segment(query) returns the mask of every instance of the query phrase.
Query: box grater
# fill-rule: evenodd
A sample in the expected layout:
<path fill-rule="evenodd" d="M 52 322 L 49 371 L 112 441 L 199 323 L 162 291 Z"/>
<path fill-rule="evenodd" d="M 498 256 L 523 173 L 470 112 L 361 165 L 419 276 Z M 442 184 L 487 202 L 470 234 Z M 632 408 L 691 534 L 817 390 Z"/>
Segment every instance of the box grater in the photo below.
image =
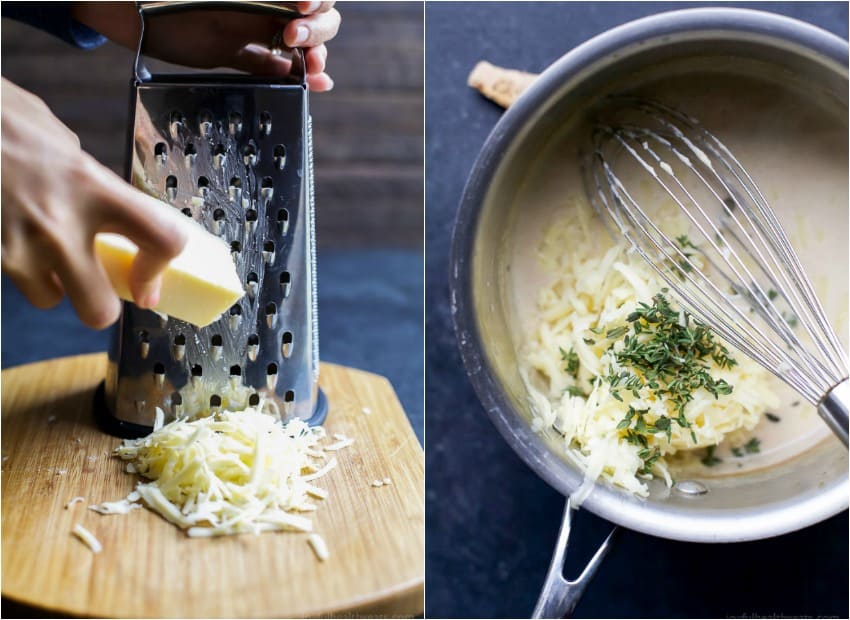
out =
<path fill-rule="evenodd" d="M 107 375 L 98 398 L 97 416 L 106 431 L 121 436 L 138 436 L 150 432 L 157 408 L 164 410 L 167 420 L 192 412 L 229 408 L 235 410 L 261 404 L 279 410 L 282 418 L 296 417 L 321 424 L 328 406 L 318 386 L 318 340 L 311 124 L 302 50 L 292 50 L 293 70 L 288 78 L 269 78 L 238 74 L 151 75 L 143 65 L 145 30 L 155 26 L 152 16 L 189 9 L 246 10 L 297 17 L 292 6 L 245 2 L 158 2 L 139 5 L 142 28 L 132 84 L 131 107 L 133 121 L 127 175 L 137 187 L 175 207 L 227 242 L 247 294 L 212 324 L 203 328 L 125 303 L 111 342 Z"/>

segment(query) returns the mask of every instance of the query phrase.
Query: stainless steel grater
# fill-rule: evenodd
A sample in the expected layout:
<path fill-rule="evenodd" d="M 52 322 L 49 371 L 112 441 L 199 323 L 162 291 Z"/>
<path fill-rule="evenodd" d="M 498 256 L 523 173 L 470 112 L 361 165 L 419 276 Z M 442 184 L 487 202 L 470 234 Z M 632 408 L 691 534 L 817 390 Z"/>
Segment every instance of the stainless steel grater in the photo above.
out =
<path fill-rule="evenodd" d="M 290 78 L 266 78 L 237 74 L 150 75 L 142 63 L 146 27 L 151 28 L 148 18 L 167 12 L 204 8 L 260 11 L 275 15 L 298 16 L 290 6 L 245 2 L 163 2 L 140 5 L 142 33 L 135 64 L 131 108 L 134 120 L 127 175 L 137 187 L 177 208 L 228 243 L 247 294 L 211 325 L 202 328 L 125 303 L 120 321 L 113 332 L 108 369 L 98 416 L 107 431 L 124 437 L 149 433 L 158 406 L 168 419 L 198 410 L 240 409 L 262 403 L 279 409 L 282 418 L 297 417 L 321 424 L 328 407 L 317 385 L 319 370 L 311 125 L 302 50 L 292 51 L 293 69 Z"/>

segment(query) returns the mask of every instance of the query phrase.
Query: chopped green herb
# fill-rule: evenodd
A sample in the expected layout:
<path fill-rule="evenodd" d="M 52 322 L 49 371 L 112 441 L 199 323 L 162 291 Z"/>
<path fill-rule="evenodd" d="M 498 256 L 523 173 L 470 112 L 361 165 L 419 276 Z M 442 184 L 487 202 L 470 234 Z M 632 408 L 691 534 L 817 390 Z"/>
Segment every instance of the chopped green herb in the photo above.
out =
<path fill-rule="evenodd" d="M 768 299 L 772 301 L 778 297 L 778 292 L 773 289 L 769 289 L 767 293 L 767 295 Z"/>
<path fill-rule="evenodd" d="M 753 437 L 744 446 L 745 451 L 749 454 L 754 454 L 760 452 L 760 440 L 755 437 Z"/>
<path fill-rule="evenodd" d="M 584 343 L 588 345 L 593 345 L 597 342 L 593 339 L 589 338 L 583 338 Z"/>
<path fill-rule="evenodd" d="M 570 348 L 569 352 L 564 351 L 564 349 L 559 347 L 561 355 L 561 359 L 567 363 L 565 369 L 567 373 L 576 378 L 580 367 L 578 356 L 572 347 Z"/>
<path fill-rule="evenodd" d="M 713 378 L 709 373 L 709 358 L 722 368 L 730 368 L 737 364 L 727 348 L 716 342 L 708 327 L 692 319 L 687 313 L 683 313 L 685 326 L 681 325 L 680 313 L 672 308 L 664 295 L 658 294 L 653 299 L 652 305 L 640 302 L 635 310 L 628 315 L 627 319 L 636 335 L 623 338 L 623 349 L 612 354 L 622 369 L 616 373 L 611 365 L 605 379 L 611 387 L 611 396 L 621 401 L 620 389 L 628 390 L 635 398 L 640 398 L 640 390 L 648 387 L 658 395 L 665 397 L 675 405 L 677 415 L 673 420 L 682 428 L 691 429 L 691 439 L 696 443 L 696 437 L 683 409 L 693 398 L 694 391 L 703 388 L 716 397 L 731 394 L 733 388 L 725 380 Z M 607 335 L 622 333 L 624 326 L 607 331 Z M 652 427 L 670 436 L 670 427 L 666 427 Z"/>
<path fill-rule="evenodd" d="M 711 467 L 723 461 L 713 455 L 716 449 L 716 446 L 710 446 L 706 448 L 706 456 L 700 461 L 707 467 Z"/>
<path fill-rule="evenodd" d="M 780 421 L 780 417 L 772 413 L 768 412 L 765 415 L 767 419 L 771 422 L 776 423 Z"/>
<path fill-rule="evenodd" d="M 796 316 L 789 313 L 787 316 L 783 311 L 782 317 L 785 321 L 789 327 L 793 329 L 797 327 L 798 323 L 798 320 Z"/>
<path fill-rule="evenodd" d="M 617 339 L 623 336 L 628 332 L 628 328 L 626 326 L 622 326 L 607 331 L 606 338 L 611 339 Z"/>
<path fill-rule="evenodd" d="M 576 386 L 568 386 L 565 391 L 569 393 L 570 395 L 575 397 L 577 396 L 587 398 L 588 396 L 586 393 Z"/>
<path fill-rule="evenodd" d="M 798 400 L 796 401 L 794 401 L 791 405 L 792 407 L 796 407 L 800 405 L 800 401 Z"/>
<path fill-rule="evenodd" d="M 731 450 L 732 453 L 735 457 L 740 458 L 744 456 L 742 451 L 741 448 L 737 447 L 733 447 Z"/>

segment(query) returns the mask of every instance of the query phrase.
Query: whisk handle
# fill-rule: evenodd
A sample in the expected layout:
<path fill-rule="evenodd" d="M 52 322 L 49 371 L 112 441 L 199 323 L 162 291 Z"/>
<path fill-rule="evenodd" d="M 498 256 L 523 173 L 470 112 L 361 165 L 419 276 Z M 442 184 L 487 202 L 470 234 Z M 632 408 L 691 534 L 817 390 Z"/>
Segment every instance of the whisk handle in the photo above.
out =
<path fill-rule="evenodd" d="M 850 408 L 850 379 L 845 379 L 830 390 L 818 404 L 818 412 L 830 428 L 847 447 L 848 443 L 848 408 Z"/>

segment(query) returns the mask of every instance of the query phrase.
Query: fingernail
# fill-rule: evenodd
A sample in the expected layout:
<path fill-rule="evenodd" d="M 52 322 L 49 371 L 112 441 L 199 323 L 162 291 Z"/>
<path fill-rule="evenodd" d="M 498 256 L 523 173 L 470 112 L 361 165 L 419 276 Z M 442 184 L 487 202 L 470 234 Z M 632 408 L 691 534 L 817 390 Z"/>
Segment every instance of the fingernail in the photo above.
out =
<path fill-rule="evenodd" d="M 296 46 L 305 42 L 308 40 L 310 33 L 310 29 L 305 26 L 299 26 L 296 31 L 296 36 L 294 41 L 294 45 Z"/>
<path fill-rule="evenodd" d="M 301 2 L 301 12 L 305 14 L 311 13 L 317 10 L 321 5 L 321 1 L 312 1 L 308 2 Z"/>
<path fill-rule="evenodd" d="M 334 87 L 334 83 L 333 79 L 328 76 L 328 84 L 327 91 L 329 91 L 333 89 Z"/>

